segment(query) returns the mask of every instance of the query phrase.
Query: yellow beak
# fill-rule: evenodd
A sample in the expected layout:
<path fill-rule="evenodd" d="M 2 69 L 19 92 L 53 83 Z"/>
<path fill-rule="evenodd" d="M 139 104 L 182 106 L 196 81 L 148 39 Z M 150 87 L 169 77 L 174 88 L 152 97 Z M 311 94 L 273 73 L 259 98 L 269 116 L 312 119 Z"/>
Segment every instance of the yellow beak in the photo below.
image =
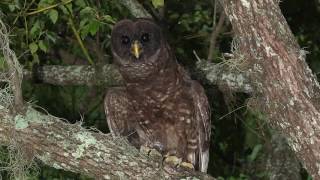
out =
<path fill-rule="evenodd" d="M 132 43 L 131 48 L 131 53 L 138 59 L 140 56 L 142 52 L 142 48 L 140 42 L 136 40 Z"/>

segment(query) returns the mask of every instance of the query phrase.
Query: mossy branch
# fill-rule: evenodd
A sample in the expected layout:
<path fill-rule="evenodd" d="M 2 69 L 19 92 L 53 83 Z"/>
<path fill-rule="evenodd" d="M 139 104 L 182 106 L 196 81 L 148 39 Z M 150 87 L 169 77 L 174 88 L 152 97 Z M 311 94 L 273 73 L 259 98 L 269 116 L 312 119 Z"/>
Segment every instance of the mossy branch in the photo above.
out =
<path fill-rule="evenodd" d="M 113 138 L 111 135 L 82 128 L 80 124 L 71 124 L 64 122 L 59 118 L 40 112 L 28 105 L 25 115 L 14 115 L 10 113 L 8 109 L 0 109 L 0 142 L 4 145 L 9 145 L 9 139 L 14 138 L 20 144 L 28 148 L 29 151 L 45 164 L 55 168 L 85 174 L 100 179 L 179 179 L 183 178 L 210 179 L 214 179 L 208 175 L 198 172 L 191 172 L 185 171 L 175 174 L 169 174 L 162 169 L 161 160 L 153 159 L 141 153 L 127 142 L 125 138 Z"/>
<path fill-rule="evenodd" d="M 24 73 L 25 79 L 31 80 L 35 80 L 37 82 L 46 83 L 56 85 L 86 85 L 90 86 L 94 85 L 115 86 L 122 85 L 123 81 L 121 76 L 119 72 L 115 66 L 110 64 L 106 64 L 101 66 L 96 66 L 76 65 L 66 66 L 52 65 L 42 66 L 32 72 L 25 70 Z M 199 61 L 197 64 L 197 76 L 206 82 L 213 85 L 226 86 L 231 90 L 235 92 L 239 92 L 252 93 L 252 88 L 249 82 L 248 73 L 237 71 L 232 71 L 227 65 L 211 63 L 206 61 Z"/>

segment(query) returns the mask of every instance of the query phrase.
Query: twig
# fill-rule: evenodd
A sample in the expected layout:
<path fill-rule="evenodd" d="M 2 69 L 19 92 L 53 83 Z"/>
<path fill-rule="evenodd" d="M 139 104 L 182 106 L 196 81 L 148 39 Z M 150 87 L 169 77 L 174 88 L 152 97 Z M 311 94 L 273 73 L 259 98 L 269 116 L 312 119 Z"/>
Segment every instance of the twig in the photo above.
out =
<path fill-rule="evenodd" d="M 217 25 L 213 31 L 212 32 L 210 40 L 210 45 L 209 47 L 208 58 L 206 59 L 211 60 L 213 59 L 213 55 L 215 54 L 213 54 L 215 47 L 217 38 L 219 34 L 220 33 L 223 26 L 223 24 L 225 20 L 225 13 L 223 12 L 221 12 L 219 19 L 219 21 Z M 214 22 L 213 24 L 215 24 Z"/>
<path fill-rule="evenodd" d="M 69 1 L 62 2 L 52 5 L 49 6 L 38 10 L 27 13 L 25 14 L 28 16 L 36 14 L 52 9 L 61 5 L 65 5 L 70 3 L 74 0 L 67 0 Z"/>
<path fill-rule="evenodd" d="M 83 43 L 83 42 L 77 30 L 76 29 L 75 25 L 72 19 L 72 17 L 69 17 L 69 23 L 73 32 L 73 33 L 75 36 L 80 46 L 82 51 L 90 64 L 93 65 L 94 63 L 89 54 Z"/>
<path fill-rule="evenodd" d="M 137 18 L 152 18 L 152 17 L 143 7 L 137 0 L 119 0 L 118 2 L 127 8 L 128 8 L 132 15 L 136 17 Z"/>

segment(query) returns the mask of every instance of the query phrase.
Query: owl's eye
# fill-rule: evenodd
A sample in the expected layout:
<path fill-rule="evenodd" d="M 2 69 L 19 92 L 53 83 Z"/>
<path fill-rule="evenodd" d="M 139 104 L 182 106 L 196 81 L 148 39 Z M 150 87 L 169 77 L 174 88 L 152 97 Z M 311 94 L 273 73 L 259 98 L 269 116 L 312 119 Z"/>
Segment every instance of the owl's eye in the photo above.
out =
<path fill-rule="evenodd" d="M 149 35 L 148 33 L 144 33 L 143 35 L 142 33 L 141 40 L 143 42 L 148 42 L 150 40 Z"/>
<path fill-rule="evenodd" d="M 124 35 L 122 36 L 121 37 L 121 43 L 125 45 L 130 43 L 130 38 L 128 36 Z"/>

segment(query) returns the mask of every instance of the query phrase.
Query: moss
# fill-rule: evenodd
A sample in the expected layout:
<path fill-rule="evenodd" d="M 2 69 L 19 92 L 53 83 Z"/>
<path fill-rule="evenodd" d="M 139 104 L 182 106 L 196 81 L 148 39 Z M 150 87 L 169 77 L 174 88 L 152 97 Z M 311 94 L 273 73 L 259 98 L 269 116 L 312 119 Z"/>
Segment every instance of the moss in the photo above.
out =
<path fill-rule="evenodd" d="M 88 132 L 80 132 L 75 135 L 75 139 L 79 140 L 82 144 L 78 146 L 77 150 L 75 150 L 77 151 L 71 154 L 76 158 L 80 158 L 83 154 L 86 148 L 87 148 L 91 145 L 92 145 L 96 144 L 97 140 Z"/>
<path fill-rule="evenodd" d="M 104 177 L 103 175 L 104 179 L 111 179 L 109 175 L 104 175 Z"/>
<path fill-rule="evenodd" d="M 35 110 L 30 107 L 27 111 L 25 116 L 21 115 L 14 116 L 16 117 L 14 119 L 15 123 L 15 128 L 18 129 L 23 129 L 28 127 L 30 123 L 40 123 L 45 122 L 42 120 L 46 118 L 42 114 Z"/>
<path fill-rule="evenodd" d="M 14 119 L 15 123 L 15 129 L 22 129 L 27 128 L 29 124 L 28 123 L 28 122 L 25 117 L 21 115 L 17 115 L 17 117 L 16 115 Z"/>
<path fill-rule="evenodd" d="M 54 167 L 56 169 L 63 169 L 61 166 L 55 163 L 53 163 L 52 167 Z"/>

